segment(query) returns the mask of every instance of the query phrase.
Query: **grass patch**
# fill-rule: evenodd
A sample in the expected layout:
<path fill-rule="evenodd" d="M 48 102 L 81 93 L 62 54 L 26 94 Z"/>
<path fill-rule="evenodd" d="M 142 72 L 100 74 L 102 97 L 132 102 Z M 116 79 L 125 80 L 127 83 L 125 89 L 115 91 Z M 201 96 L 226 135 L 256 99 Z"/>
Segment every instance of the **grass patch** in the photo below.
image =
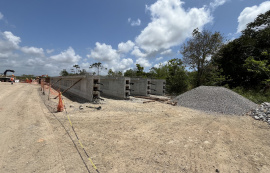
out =
<path fill-rule="evenodd" d="M 257 104 L 260 104 L 264 102 L 270 102 L 270 91 L 266 92 L 268 93 L 263 93 L 262 91 L 258 90 L 250 90 L 244 89 L 240 87 L 235 87 L 237 88 L 231 89 L 235 92 L 241 95 Z"/>

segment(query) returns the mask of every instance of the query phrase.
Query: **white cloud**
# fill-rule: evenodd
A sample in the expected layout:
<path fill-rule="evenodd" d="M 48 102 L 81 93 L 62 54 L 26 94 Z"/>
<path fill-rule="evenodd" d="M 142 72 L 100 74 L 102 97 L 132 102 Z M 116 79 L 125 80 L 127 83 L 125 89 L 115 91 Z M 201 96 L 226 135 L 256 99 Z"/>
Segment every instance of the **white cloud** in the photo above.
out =
<path fill-rule="evenodd" d="M 79 66 L 83 69 L 89 69 L 90 63 L 88 62 L 84 62 Z"/>
<path fill-rule="evenodd" d="M 46 49 L 46 52 L 49 54 L 55 51 L 53 50 L 55 49 Z"/>
<path fill-rule="evenodd" d="M 130 58 L 124 58 L 126 59 L 122 59 L 118 64 L 111 64 L 110 66 L 114 67 L 111 69 L 118 71 L 124 71 L 130 68 L 130 66 L 134 65 L 133 64 L 133 60 Z"/>
<path fill-rule="evenodd" d="M 1 47 L 5 49 L 17 49 L 19 48 L 19 44 L 21 41 L 20 37 L 18 37 L 12 34 L 12 32 L 8 31 L 3 32 L 5 33 L 1 33 L 3 39 L 1 40 L 0 41 L 1 41 L 0 46 Z"/>
<path fill-rule="evenodd" d="M 109 69 L 120 71 L 123 71 L 127 69 L 133 64 L 133 60 L 131 58 L 127 58 L 121 59 L 120 53 L 125 53 L 129 51 L 133 48 L 134 44 L 133 42 L 129 41 L 125 42 L 127 43 L 120 43 L 118 46 L 118 52 L 115 48 L 114 50 L 111 45 L 102 44 L 98 42 L 96 43 L 96 47 L 92 50 L 91 51 L 89 55 L 87 55 L 88 58 L 92 58 L 103 63 L 104 67 L 108 68 Z"/>
<path fill-rule="evenodd" d="M 64 51 L 57 55 L 52 56 L 49 58 L 57 62 L 62 63 L 69 63 L 74 64 L 72 63 L 77 63 L 81 58 L 78 54 L 77 56 L 73 48 L 71 47 L 68 48 L 68 49 Z"/>
<path fill-rule="evenodd" d="M 122 42 L 118 44 L 118 51 L 121 53 L 127 53 L 133 49 L 133 48 L 135 44 L 131 41 L 129 40 L 125 43 Z"/>
<path fill-rule="evenodd" d="M 143 58 L 139 58 L 136 60 L 136 64 L 139 64 L 144 67 L 151 67 L 152 65 L 147 59 Z"/>
<path fill-rule="evenodd" d="M 160 58 L 156 58 L 156 61 L 159 61 L 163 59 L 163 57 L 158 57 Z"/>
<path fill-rule="evenodd" d="M 222 5 L 228 1 L 229 0 L 214 0 L 214 1 L 210 3 L 210 7 L 213 9 L 217 8 L 217 7 Z"/>
<path fill-rule="evenodd" d="M 159 68 L 159 67 L 167 65 L 168 61 L 165 61 L 154 65 L 155 68 Z"/>
<path fill-rule="evenodd" d="M 168 49 L 160 53 L 162 55 L 171 55 L 172 53 L 172 49 Z"/>
<path fill-rule="evenodd" d="M 0 58 L 3 59 L 10 58 L 14 57 L 13 58 L 18 56 L 15 52 L 18 48 L 19 50 L 19 43 L 21 42 L 20 37 L 18 37 L 14 35 L 10 32 L 9 31 L 2 32 L 0 32 Z"/>
<path fill-rule="evenodd" d="M 270 10 L 270 1 L 266 1 L 257 6 L 247 7 L 241 12 L 239 17 L 238 18 L 238 24 L 237 33 L 239 33 L 246 28 L 246 25 L 251 22 L 253 22 L 256 17 L 260 14 L 264 13 L 269 10 Z"/>
<path fill-rule="evenodd" d="M 87 57 L 92 58 L 99 61 L 110 61 L 119 60 L 120 56 L 115 49 L 113 49 L 111 45 L 106 45 L 105 43 L 101 44 L 98 42 L 96 42 L 96 46 L 92 51 L 91 49 L 90 55 L 87 55 Z"/>
<path fill-rule="evenodd" d="M 0 63 L 0 69 L 2 69 L 1 72 L 4 72 L 4 70 L 9 69 L 14 69 L 14 67 L 19 67 L 19 66 L 18 62 L 13 60 L 8 59 L 3 61 Z M 17 73 L 17 70 L 16 71 Z"/>
<path fill-rule="evenodd" d="M 131 18 L 128 18 L 128 22 L 132 25 L 130 26 L 140 26 L 141 24 L 141 20 L 139 19 L 135 20 L 137 21 L 132 21 Z"/>
<path fill-rule="evenodd" d="M 138 46 L 135 46 L 132 52 L 131 51 L 131 55 L 133 55 L 138 58 L 144 58 L 148 55 L 146 54 L 141 52 L 141 51 Z"/>
<path fill-rule="evenodd" d="M 188 37 L 189 37 L 194 29 L 203 27 L 207 23 L 211 22 L 212 18 L 209 11 L 206 7 L 200 8 L 192 8 L 186 11 L 182 6 L 183 2 L 180 0 L 159 0 L 150 6 L 146 6 L 147 10 L 149 10 L 152 16 L 152 20 L 144 30 L 140 34 L 140 35 L 136 37 L 135 41 L 138 46 L 147 52 L 156 52 L 161 50 L 168 49 L 173 46 L 179 45 L 181 43 Z"/>
<path fill-rule="evenodd" d="M 30 47 L 23 47 L 22 46 L 21 51 L 27 54 L 34 55 L 35 56 L 44 57 L 44 52 L 42 48 Z"/>
<path fill-rule="evenodd" d="M 29 66 L 44 66 L 45 65 L 45 61 L 40 58 L 36 58 L 32 59 L 33 58 L 29 59 L 26 61 L 26 65 Z"/>
<path fill-rule="evenodd" d="M 0 20 L 4 18 L 2 17 L 4 17 L 2 13 L 0 11 Z"/>
<path fill-rule="evenodd" d="M 7 52 L 3 53 L 0 53 L 0 59 L 3 58 L 1 59 L 13 58 L 11 57 L 15 58 L 13 57 L 18 57 L 18 54 L 11 52 Z"/>
<path fill-rule="evenodd" d="M 44 53 L 44 48 L 39 48 L 28 46 L 20 47 L 21 38 L 15 35 L 9 31 L 4 32 L 0 32 L 0 57 L 1 61 L 0 66 L 1 69 L 5 69 L 9 68 L 15 70 L 17 75 L 26 74 L 30 74 L 39 75 L 44 74 L 55 75 L 59 75 L 59 72 L 63 69 L 69 69 L 72 65 L 77 64 L 81 57 L 75 54 L 75 51 L 71 47 L 57 55 L 52 56 L 47 58 Z"/>
<path fill-rule="evenodd" d="M 130 58 L 123 58 L 125 59 L 121 59 L 117 61 L 108 61 L 104 63 L 102 63 L 103 67 L 107 68 L 108 69 L 106 70 L 103 69 L 100 73 L 100 74 L 105 75 L 107 74 L 107 70 L 108 70 L 111 69 L 114 71 L 121 71 L 123 72 L 130 68 L 133 64 L 133 60 Z M 91 73 L 92 72 L 96 71 L 96 69 L 90 69 Z"/>
<path fill-rule="evenodd" d="M 15 46 L 13 47 L 18 47 L 18 45 L 21 41 L 20 37 L 18 37 L 14 35 L 9 31 L 5 31 L 4 33 L 4 37 L 10 42 Z"/>

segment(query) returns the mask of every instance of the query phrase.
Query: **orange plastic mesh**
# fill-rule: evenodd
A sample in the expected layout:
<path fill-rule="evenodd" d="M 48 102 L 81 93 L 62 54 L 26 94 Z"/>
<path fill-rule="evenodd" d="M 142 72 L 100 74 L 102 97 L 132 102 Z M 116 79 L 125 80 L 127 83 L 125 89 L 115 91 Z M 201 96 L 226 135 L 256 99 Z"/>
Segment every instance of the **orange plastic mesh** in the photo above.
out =
<path fill-rule="evenodd" d="M 62 100 L 60 90 L 59 93 L 59 97 L 58 95 L 59 101 L 57 108 L 58 113 L 59 112 L 63 112 L 64 108 L 64 106 Z"/>

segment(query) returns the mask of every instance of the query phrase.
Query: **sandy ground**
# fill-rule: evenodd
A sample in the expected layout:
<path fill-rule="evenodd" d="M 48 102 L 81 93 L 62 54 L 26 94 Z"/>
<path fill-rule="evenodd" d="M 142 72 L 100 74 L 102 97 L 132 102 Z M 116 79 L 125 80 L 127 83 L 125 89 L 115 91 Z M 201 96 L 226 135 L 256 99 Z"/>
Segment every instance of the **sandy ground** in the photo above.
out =
<path fill-rule="evenodd" d="M 114 173 L 150 172 L 170 173 L 189 172 L 208 173 L 215 172 L 226 173 L 233 172 L 266 173 L 270 172 L 270 129 L 268 124 L 260 121 L 256 121 L 247 116 L 213 115 L 182 107 L 177 107 L 157 102 L 143 103 L 139 98 L 131 101 L 106 99 L 99 104 L 79 103 L 64 98 L 67 112 L 80 139 L 85 148 L 85 150 L 94 162 L 100 173 Z M 49 110 L 54 110 L 58 101 L 52 98 L 49 102 L 47 94 L 42 96 L 39 85 L 0 83 L 0 173 L 15 172 L 21 173 L 38 172 L 49 172 L 53 173 L 62 172 L 74 173 L 87 172 L 96 172 L 87 158 L 71 128 L 65 112 L 52 114 Z M 101 111 L 85 106 L 102 107 Z M 71 139 L 73 139 L 78 149 L 74 145 Z M 81 111 L 78 106 L 84 107 Z M 45 106 L 45 102 L 49 109 Z"/>

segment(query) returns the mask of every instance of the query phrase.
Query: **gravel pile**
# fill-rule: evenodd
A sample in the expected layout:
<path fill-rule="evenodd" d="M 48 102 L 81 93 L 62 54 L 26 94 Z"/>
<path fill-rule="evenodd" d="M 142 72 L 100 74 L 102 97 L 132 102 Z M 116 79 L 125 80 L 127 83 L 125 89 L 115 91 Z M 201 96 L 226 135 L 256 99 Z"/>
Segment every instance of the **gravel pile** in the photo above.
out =
<path fill-rule="evenodd" d="M 266 102 L 262 103 L 258 108 L 252 110 L 250 114 L 250 117 L 251 115 L 254 119 L 258 120 L 261 120 L 265 122 L 268 122 L 269 126 L 270 124 L 270 103 Z"/>
<path fill-rule="evenodd" d="M 190 107 L 188 108 L 196 109 L 208 112 L 213 112 L 227 114 L 242 115 L 257 107 L 257 105 L 253 102 L 234 92 L 230 90 L 223 87 L 203 86 L 201 86 L 194 89 L 184 93 L 175 98 L 175 101 L 177 101 L 179 106 Z"/>

